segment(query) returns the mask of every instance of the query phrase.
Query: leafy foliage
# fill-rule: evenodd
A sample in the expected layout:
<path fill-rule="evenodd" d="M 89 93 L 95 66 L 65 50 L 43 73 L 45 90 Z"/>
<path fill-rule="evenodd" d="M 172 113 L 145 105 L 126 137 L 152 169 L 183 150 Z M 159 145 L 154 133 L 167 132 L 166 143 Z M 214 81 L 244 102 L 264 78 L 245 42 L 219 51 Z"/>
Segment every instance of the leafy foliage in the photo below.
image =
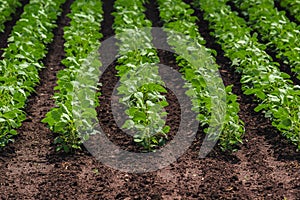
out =
<path fill-rule="evenodd" d="M 95 110 L 86 108 L 85 113 L 76 113 L 80 116 L 75 117 L 73 112 L 75 99 L 73 99 L 76 85 L 80 84 L 89 85 L 93 88 L 94 83 L 98 81 L 97 73 L 96 73 L 101 65 L 97 52 L 100 45 L 100 39 L 102 38 L 102 34 L 100 34 L 100 24 L 103 19 L 102 3 L 100 1 L 86 0 L 76 0 L 71 6 L 71 13 L 67 15 L 71 20 L 70 25 L 64 28 L 64 38 L 66 41 L 64 45 L 66 54 L 66 58 L 62 62 L 66 68 L 58 73 L 58 79 L 56 88 L 54 89 L 59 91 L 54 96 L 56 107 L 47 113 L 43 122 L 48 124 L 51 130 L 59 135 L 55 139 L 58 151 L 62 149 L 66 152 L 81 148 L 83 136 L 79 134 L 79 128 L 89 127 L 92 122 L 84 121 L 79 120 L 84 116 L 94 114 Z M 92 96 L 92 94 L 86 94 L 90 91 L 86 90 L 82 93 L 78 95 L 82 104 L 86 100 L 88 105 L 97 105 L 97 96 Z M 83 77 L 79 83 L 78 76 Z M 89 66 L 84 70 L 84 66 Z"/>
<path fill-rule="evenodd" d="M 150 30 L 145 30 L 142 28 L 151 27 L 151 22 L 145 19 L 143 1 L 131 0 L 117 0 L 114 5 L 115 11 L 113 14 L 115 17 L 113 28 L 115 29 L 116 36 L 119 41 L 119 56 L 117 70 L 120 77 L 120 85 L 117 92 L 122 95 L 120 102 L 127 106 L 126 114 L 130 117 L 124 124 L 123 128 L 135 130 L 134 141 L 142 145 L 145 149 L 150 150 L 157 146 L 164 144 L 166 138 L 169 131 L 170 127 L 166 126 L 164 118 L 167 114 L 164 109 L 168 104 L 163 93 L 167 92 L 159 75 L 158 68 L 159 59 L 156 51 L 151 43 L 152 39 Z"/>
<path fill-rule="evenodd" d="M 0 6 L 0 33 L 4 31 L 5 28 L 4 23 L 7 21 L 11 20 L 11 15 L 16 12 L 16 9 L 22 5 L 19 0 L 2 0 Z"/>
<path fill-rule="evenodd" d="M 161 19 L 165 22 L 164 27 L 168 33 L 168 43 L 172 46 L 176 53 L 185 56 L 177 56 L 177 62 L 187 82 L 186 87 L 190 90 L 186 93 L 192 98 L 194 112 L 195 111 L 199 112 L 198 119 L 201 123 L 203 127 L 209 125 L 222 127 L 222 134 L 215 137 L 215 132 L 210 130 L 210 127 L 205 129 L 205 132 L 212 138 L 219 138 L 221 147 L 223 150 L 234 149 L 237 144 L 242 142 L 242 136 L 244 132 L 243 122 L 239 118 L 237 114 L 239 111 L 239 106 L 236 95 L 231 93 L 231 86 L 227 86 L 226 91 L 221 90 L 223 82 L 219 83 L 215 73 L 211 72 L 217 72 L 219 66 L 216 65 L 213 57 L 207 53 L 208 56 L 203 56 L 199 55 L 199 51 L 188 45 L 190 41 L 186 41 L 186 35 L 193 39 L 196 46 L 204 52 L 216 53 L 211 50 L 207 49 L 203 46 L 205 42 L 199 33 L 196 24 L 197 17 L 192 16 L 193 11 L 189 5 L 180 0 L 158 0 Z M 228 105 L 219 105 L 219 110 L 226 109 L 226 115 L 224 119 L 219 116 L 212 116 L 212 103 L 219 103 L 215 100 L 222 98 L 223 95 L 227 99 L 223 101 Z M 190 56 L 192 60 L 198 59 L 194 63 L 190 63 L 184 58 L 189 58 Z"/>
<path fill-rule="evenodd" d="M 35 1 L 33 0 L 24 7 L 24 11 L 20 19 L 13 28 L 12 32 L 8 40 L 8 47 L 4 51 L 3 58 L 0 62 L 0 142 L 0 146 L 4 146 L 7 142 L 12 141 L 12 136 L 16 135 L 17 133 L 15 129 L 21 126 L 22 121 L 25 121 L 26 115 L 23 110 L 26 104 L 27 97 L 34 92 L 34 88 L 39 82 L 38 72 L 43 66 L 41 60 L 46 56 L 47 50 L 46 45 L 52 41 L 53 37 L 52 29 L 56 27 L 55 23 L 58 16 L 60 15 L 61 11 L 60 7 L 65 0 L 43 1 Z"/>
<path fill-rule="evenodd" d="M 300 123 L 299 119 L 300 115 L 300 86 L 293 85 L 288 74 L 281 72 L 278 68 L 278 63 L 272 61 L 272 58 L 264 51 L 266 47 L 258 42 L 256 32 L 251 36 L 251 30 L 247 25 L 244 19 L 237 16 L 237 13 L 231 11 L 229 6 L 226 5 L 227 0 L 205 0 L 199 1 L 201 9 L 205 12 L 205 19 L 210 22 L 210 28 L 214 30 L 213 34 L 224 51 L 226 56 L 232 60 L 232 65 L 236 70 L 242 74 L 241 83 L 245 95 L 255 95 L 257 100 L 260 104 L 254 110 L 264 112 L 266 117 L 270 118 L 273 126 L 277 128 L 279 131 L 300 148 Z"/>
<path fill-rule="evenodd" d="M 266 42 L 268 47 L 275 49 L 276 53 L 277 53 L 276 57 L 282 59 L 286 64 L 290 66 L 291 70 L 296 73 L 298 79 L 300 80 L 300 46 L 299 48 L 300 40 L 300 27 L 295 23 L 290 21 L 285 15 L 285 11 L 278 11 L 274 6 L 274 0 L 259 0 L 261 1 L 253 0 L 246 1 L 238 0 L 234 0 L 235 4 L 243 11 L 242 13 L 249 19 L 249 23 L 253 29 L 254 29 L 260 34 L 262 39 Z"/>
<path fill-rule="evenodd" d="M 300 1 L 298 0 L 277 0 L 283 8 L 287 9 L 293 16 L 297 21 L 298 22 L 300 23 L 300 14 L 299 16 L 300 10 Z"/>

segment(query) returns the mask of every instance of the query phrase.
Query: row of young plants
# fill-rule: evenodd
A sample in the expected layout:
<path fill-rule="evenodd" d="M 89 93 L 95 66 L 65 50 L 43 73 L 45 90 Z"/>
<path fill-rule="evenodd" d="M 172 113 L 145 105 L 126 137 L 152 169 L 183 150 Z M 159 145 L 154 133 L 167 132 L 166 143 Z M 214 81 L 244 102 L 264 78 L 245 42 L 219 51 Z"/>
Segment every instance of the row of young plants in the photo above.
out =
<path fill-rule="evenodd" d="M 15 13 L 17 8 L 22 6 L 22 5 L 19 0 L 2 0 L 0 6 L 0 33 L 4 31 L 5 28 L 4 23 L 10 20 L 11 20 L 11 15 Z"/>
<path fill-rule="evenodd" d="M 8 47 L 4 49 L 3 58 L 0 62 L 0 142 L 0 146 L 4 146 L 7 142 L 12 141 L 12 136 L 17 134 L 16 128 L 20 127 L 22 122 L 26 117 L 24 110 L 28 96 L 34 92 L 34 88 L 39 82 L 39 70 L 44 67 L 42 61 L 47 52 L 47 46 L 52 40 L 54 35 L 53 35 L 52 31 L 56 26 L 56 19 L 61 13 L 61 6 L 65 0 L 42 1 L 32 0 L 24 7 L 24 11 L 20 19 L 13 28 L 12 32 L 8 39 Z"/>
<path fill-rule="evenodd" d="M 164 23 L 164 28 L 167 33 L 167 40 L 169 44 L 179 56 L 176 56 L 177 63 L 181 67 L 181 71 L 187 83 L 186 86 L 188 89 L 187 94 L 192 99 L 193 109 L 198 114 L 197 118 L 200 122 L 209 138 L 218 139 L 221 149 L 226 150 L 234 150 L 237 144 L 242 143 L 242 137 L 244 133 L 244 128 L 243 123 L 239 118 L 238 114 L 239 110 L 239 106 L 236 95 L 232 94 L 231 90 L 232 86 L 227 86 L 225 90 L 222 80 L 218 75 L 218 70 L 219 66 L 215 63 L 215 58 L 211 55 L 215 52 L 204 47 L 205 42 L 199 33 L 196 23 L 197 17 L 193 16 L 193 9 L 181 0 L 158 0 L 160 16 Z M 214 127 L 220 127 L 221 133 L 220 136 Z M 213 104 L 216 104 L 217 110 L 213 110 Z M 223 114 L 226 116 L 219 116 Z"/>
<path fill-rule="evenodd" d="M 209 21 L 210 28 L 214 30 L 212 34 L 217 40 L 222 47 L 227 57 L 231 59 L 233 67 L 242 74 L 241 82 L 244 94 L 249 95 L 255 95 L 256 99 L 259 104 L 255 109 L 256 112 L 262 111 L 266 117 L 272 121 L 272 125 L 278 129 L 281 133 L 300 148 L 300 87 L 293 84 L 288 74 L 282 72 L 278 69 L 279 64 L 272 61 L 272 58 L 265 52 L 266 46 L 258 42 L 257 33 L 251 34 L 252 29 L 248 27 L 246 21 L 242 18 L 238 17 L 237 13 L 231 11 L 230 7 L 226 5 L 228 0 L 203 0 L 196 1 L 204 12 L 204 18 Z"/>
<path fill-rule="evenodd" d="M 64 34 L 65 44 L 64 42 L 65 58 L 61 62 L 66 68 L 60 71 L 57 76 L 57 85 L 54 89 L 58 91 L 54 94 L 55 106 L 48 112 L 42 122 L 47 123 L 50 129 L 57 134 L 54 143 L 57 144 L 57 150 L 63 150 L 66 152 L 81 148 L 82 142 L 88 138 L 89 134 L 92 134 L 92 130 L 87 129 L 94 124 L 88 119 L 92 119 L 96 114 L 95 108 L 98 104 L 97 97 L 100 93 L 92 94 L 98 89 L 96 83 L 98 83 L 101 64 L 98 50 L 100 46 L 100 40 L 103 36 L 100 32 L 103 15 L 102 5 L 101 1 L 87 0 L 75 0 L 71 6 L 71 12 L 67 15 L 70 19 L 70 25 L 64 28 Z"/>
<path fill-rule="evenodd" d="M 299 16 L 300 10 L 300 1 L 298 0 L 275 0 L 277 1 L 281 4 L 279 5 L 289 11 L 290 14 L 296 19 L 299 24 L 300 22 L 300 14 Z"/>
<path fill-rule="evenodd" d="M 284 11 L 278 11 L 274 6 L 274 0 L 263 0 L 259 1 L 253 0 L 246 1 L 238 0 L 233 0 L 234 4 L 241 10 L 243 15 L 247 18 L 249 23 L 253 29 L 257 31 L 260 35 L 262 40 L 267 43 L 267 46 L 276 51 L 276 57 L 282 59 L 286 64 L 290 66 L 291 70 L 296 74 L 298 79 L 300 80 L 300 46 L 299 48 L 300 40 L 300 27 L 295 23 L 290 21 L 286 16 Z"/>
<path fill-rule="evenodd" d="M 151 28 L 152 24 L 145 16 L 144 0 L 116 0 L 114 3 L 115 12 L 112 14 L 115 18 L 113 26 L 116 36 L 118 40 L 117 44 L 119 48 L 117 64 L 116 68 L 120 79 L 120 85 L 117 89 L 120 96 L 120 103 L 126 106 L 126 113 L 128 117 L 122 127 L 125 129 L 134 131 L 134 141 L 140 144 L 148 151 L 165 143 L 170 127 L 166 125 L 165 117 L 168 115 L 164 108 L 169 105 L 164 94 L 168 92 L 164 87 L 165 85 L 160 76 L 157 65 L 160 61 L 155 48 L 152 43 Z"/>

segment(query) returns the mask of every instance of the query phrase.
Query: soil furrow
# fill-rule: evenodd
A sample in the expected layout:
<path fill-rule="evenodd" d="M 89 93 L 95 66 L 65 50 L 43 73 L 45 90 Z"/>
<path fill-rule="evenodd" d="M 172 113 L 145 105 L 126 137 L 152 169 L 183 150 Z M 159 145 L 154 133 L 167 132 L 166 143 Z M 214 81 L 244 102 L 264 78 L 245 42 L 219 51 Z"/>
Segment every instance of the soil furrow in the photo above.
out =
<path fill-rule="evenodd" d="M 117 71 L 114 66 L 117 66 L 117 57 L 113 63 L 105 63 L 103 64 L 108 65 L 107 69 L 102 74 L 99 81 L 101 84 L 101 95 L 99 98 L 100 106 L 96 108 L 100 125 L 103 130 L 109 139 L 119 146 L 125 149 L 129 147 L 133 151 L 135 144 L 134 146 L 133 138 L 123 132 L 118 125 L 116 121 L 120 121 L 122 119 L 113 115 L 111 102 L 114 100 L 118 102 L 119 97 L 113 93 L 116 86 L 119 82 L 119 78 L 117 75 Z M 118 47 L 116 45 L 116 40 L 112 38 L 115 34 L 113 29 L 114 17 L 111 12 L 114 12 L 114 1 L 105 0 L 104 2 L 103 0 L 104 19 L 101 24 L 101 31 L 103 35 L 102 43 L 102 48 L 108 49 L 109 52 L 104 53 L 108 55 L 100 55 L 102 61 L 109 56 L 116 57 L 118 51 Z M 125 111 L 122 106 L 118 104 L 114 104 L 116 110 L 120 113 Z M 103 45 L 110 45 L 110 47 L 104 47 Z M 108 39 L 109 43 L 105 43 Z"/>
<path fill-rule="evenodd" d="M 114 35 L 114 30 L 113 32 L 112 24 L 114 20 L 114 16 L 110 14 L 113 12 L 114 8 L 113 9 L 114 0 L 103 0 L 103 10 L 104 12 L 103 16 L 104 18 L 101 24 L 101 32 L 103 35 L 102 41 L 103 41 L 110 37 Z"/>

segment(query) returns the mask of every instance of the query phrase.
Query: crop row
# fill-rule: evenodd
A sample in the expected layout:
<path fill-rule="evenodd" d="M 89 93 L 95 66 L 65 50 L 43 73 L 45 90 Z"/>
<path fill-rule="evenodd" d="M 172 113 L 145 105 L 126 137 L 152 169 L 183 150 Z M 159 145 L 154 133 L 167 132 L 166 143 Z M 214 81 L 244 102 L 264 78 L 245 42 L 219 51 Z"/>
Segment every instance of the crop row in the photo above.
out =
<path fill-rule="evenodd" d="M 299 27 L 287 19 L 282 12 L 275 10 L 273 1 L 265 0 L 259 2 L 234 0 L 235 4 L 249 20 L 248 24 L 227 6 L 228 0 L 194 0 L 204 12 L 205 19 L 209 21 L 214 35 L 224 51 L 226 56 L 232 60 L 232 64 L 242 75 L 243 92 L 247 95 L 255 95 L 259 105 L 254 111 L 263 111 L 266 117 L 271 119 L 273 126 L 300 148 L 300 103 L 300 87 L 292 83 L 289 75 L 280 71 L 276 62 L 265 52 L 267 46 L 276 49 L 277 56 L 289 65 L 295 73 L 299 73 Z M 145 0 L 115 0 L 113 13 L 115 20 L 113 25 L 119 49 L 116 69 L 120 78 L 120 85 L 117 89 L 120 96 L 120 102 L 125 105 L 128 118 L 123 125 L 123 128 L 135 131 L 134 140 L 149 150 L 164 143 L 170 129 L 165 120 L 168 113 L 164 111 L 167 105 L 165 84 L 160 76 L 158 65 L 160 61 L 155 48 L 152 43 L 151 28 L 152 24 L 145 16 Z M 71 20 L 70 25 L 64 28 L 64 49 L 67 57 L 61 62 L 66 68 L 58 73 L 55 97 L 55 105 L 42 121 L 48 124 L 51 130 L 59 135 L 54 139 L 58 150 L 68 151 L 81 148 L 83 133 L 93 133 L 94 122 L 82 119 L 86 116 L 97 116 L 94 106 L 98 106 L 98 90 L 100 85 L 96 84 L 101 64 L 98 51 L 101 37 L 100 24 L 103 19 L 102 1 L 86 0 L 75 0 L 71 7 L 71 13 L 67 15 Z M 220 139 L 221 149 L 232 149 L 241 142 L 244 131 L 243 123 L 238 117 L 239 107 L 236 95 L 232 94 L 230 85 L 224 88 L 223 83 L 217 72 L 219 67 L 215 62 L 214 51 L 204 47 L 205 41 L 201 36 L 196 25 L 197 17 L 193 16 L 193 9 L 181 0 L 158 0 L 160 16 L 163 21 L 168 43 L 176 53 L 176 60 L 185 81 L 185 86 L 188 90 L 186 94 L 191 98 L 197 117 L 209 138 Z M 52 30 L 56 27 L 55 22 L 61 11 L 61 6 L 66 0 L 57 0 L 44 3 L 32 0 L 24 8 L 24 13 L 14 27 L 0 63 L 0 147 L 12 140 L 12 136 L 17 134 L 16 130 L 26 118 L 24 111 L 27 99 L 39 82 L 38 72 L 43 66 L 41 61 L 47 53 L 47 46 L 53 39 Z M 252 30 L 257 30 L 265 41 L 270 42 L 265 46 L 258 42 L 257 34 L 251 35 Z M 14 9 L 21 4 L 16 1 L 10 9 Z M 216 136 L 219 128 L 222 134 Z M 5 15 L 9 12 L 0 12 Z M 10 4 L 2 8 L 8 8 Z"/>
<path fill-rule="evenodd" d="M 260 35 L 262 40 L 267 43 L 267 46 L 275 50 L 277 57 L 281 59 L 290 67 L 292 71 L 296 73 L 298 79 L 300 80 L 300 46 L 299 48 L 300 40 L 300 27 L 295 23 L 290 21 L 285 15 L 283 11 L 279 12 L 274 6 L 274 0 L 264 0 L 258 1 L 254 0 L 244 1 L 238 0 L 234 0 L 235 5 L 242 11 L 242 14 L 248 18 L 250 26 L 257 31 Z"/>
<path fill-rule="evenodd" d="M 300 1 L 298 0 L 276 0 L 279 1 L 280 5 L 281 6 L 289 11 L 292 16 L 296 19 L 299 24 L 300 22 L 300 14 L 299 16 L 300 10 Z"/>
<path fill-rule="evenodd" d="M 87 139 L 82 134 L 88 131 L 83 129 L 91 126 L 92 122 L 82 119 L 87 115 L 96 115 L 95 110 L 88 106 L 84 107 L 83 105 L 97 106 L 97 96 L 91 94 L 92 91 L 88 89 L 82 89 L 85 85 L 90 84 L 89 89 L 97 82 L 98 72 L 101 65 L 98 54 L 97 53 L 100 46 L 100 40 L 103 36 L 100 32 L 100 24 L 103 19 L 102 3 L 100 1 L 88 0 L 76 0 L 71 6 L 71 13 L 67 15 L 71 20 L 70 25 L 64 28 L 64 40 L 65 38 L 64 48 L 66 56 L 62 63 L 66 68 L 60 71 L 57 76 L 57 85 L 54 89 L 58 91 L 54 96 L 56 106 L 49 111 L 43 121 L 49 125 L 50 129 L 59 135 L 55 138 L 55 142 L 57 145 L 57 150 L 62 149 L 67 152 L 73 149 L 79 149 L 82 143 L 82 139 Z M 77 86 L 80 86 L 81 90 Z"/>
<path fill-rule="evenodd" d="M 167 137 L 170 127 L 165 125 L 164 117 L 168 114 L 164 109 L 168 104 L 164 95 L 167 91 L 164 87 L 164 83 L 160 77 L 157 65 L 160 61 L 156 51 L 152 44 L 151 27 L 152 25 L 150 21 L 146 19 L 145 15 L 144 0 L 117 0 L 114 4 L 115 12 L 112 14 L 116 17 L 113 26 L 118 40 L 119 52 L 118 64 L 116 68 L 120 77 L 120 85 L 117 89 L 119 94 L 121 95 L 120 102 L 126 106 L 126 113 L 129 118 L 124 123 L 123 128 L 135 131 L 134 141 L 141 144 L 145 148 L 150 150 L 156 146 L 162 145 Z"/>
<path fill-rule="evenodd" d="M 254 94 L 259 104 L 254 111 L 263 111 L 266 117 L 272 121 L 272 125 L 278 129 L 279 131 L 300 148 L 300 139 L 299 135 L 300 131 L 300 103 L 300 86 L 293 85 L 289 75 L 280 71 L 278 68 L 279 64 L 272 61 L 272 58 L 264 51 L 266 47 L 258 42 L 257 34 L 250 35 L 251 31 L 244 19 L 238 17 L 236 13 L 231 11 L 230 7 L 226 5 L 227 0 L 204 0 L 198 2 L 201 8 L 205 13 L 205 19 L 209 21 L 210 27 L 214 30 L 213 34 L 224 51 L 226 56 L 231 59 L 233 67 L 242 74 L 241 83 L 244 94 L 249 95 Z"/>
<path fill-rule="evenodd" d="M 192 99 L 194 111 L 198 112 L 198 119 L 203 127 L 210 126 L 204 130 L 208 134 L 209 138 L 220 139 L 220 144 L 222 149 L 229 149 L 234 148 L 237 144 L 242 142 L 242 136 L 244 132 L 243 122 L 239 118 L 238 114 L 239 110 L 239 105 L 237 102 L 237 96 L 231 93 L 231 86 L 229 86 L 225 89 L 222 81 L 220 77 L 218 77 L 218 70 L 219 66 L 215 63 L 214 57 L 207 52 L 214 52 L 211 50 L 204 47 L 204 40 L 199 33 L 196 23 L 197 17 L 191 15 L 194 12 L 189 5 L 180 0 L 158 0 L 161 19 L 164 21 L 164 28 L 168 34 L 168 42 L 178 55 L 176 59 L 178 64 L 181 68 L 181 70 L 187 83 L 186 86 L 189 89 L 187 93 Z M 220 136 L 215 134 L 219 134 L 215 127 L 220 127 L 221 132 Z M 214 110 L 212 104 L 217 104 L 217 110 Z M 225 116 L 222 117 L 223 111 Z"/>
<path fill-rule="evenodd" d="M 0 33 L 4 31 L 5 27 L 4 24 L 5 22 L 10 20 L 11 19 L 11 15 L 16 12 L 16 9 L 22 5 L 19 0 L 3 0 L 0 5 Z"/>
<path fill-rule="evenodd" d="M 22 121 L 25 121 L 26 115 L 23 110 L 26 105 L 27 97 L 34 92 L 34 88 L 39 82 L 39 70 L 44 67 L 41 61 L 46 55 L 47 51 L 46 45 L 52 41 L 53 37 L 52 31 L 56 26 L 56 19 L 61 13 L 60 7 L 65 0 L 58 0 L 43 2 L 33 0 L 24 7 L 24 11 L 20 19 L 13 28 L 8 40 L 8 46 L 4 51 L 3 58 L 0 63 L 0 131 L 0 146 L 4 146 L 8 142 L 12 140 L 12 136 L 17 134 L 15 129 L 21 126 Z"/>
<path fill-rule="evenodd" d="M 125 111 L 129 118 L 122 127 L 137 130 L 134 140 L 149 149 L 153 147 L 164 143 L 170 128 L 166 126 L 164 118 L 167 114 L 164 109 L 168 104 L 163 93 L 167 92 L 158 72 L 159 57 L 152 43 L 151 28 L 151 22 L 145 19 L 143 1 L 131 1 L 117 0 L 114 5 L 116 12 L 112 13 L 115 17 L 114 28 L 119 40 L 119 55 L 117 68 L 121 84 L 117 91 L 124 96 L 119 100 L 129 108 Z M 91 126 L 91 122 L 79 119 L 81 115 L 96 115 L 94 110 L 88 107 L 84 113 L 77 113 L 75 102 L 76 85 L 83 84 L 78 80 L 85 81 L 85 85 L 92 84 L 88 87 L 93 87 L 92 81 L 96 81 L 95 73 L 101 64 L 96 53 L 91 62 L 89 56 L 95 52 L 100 45 L 100 23 L 103 19 L 102 3 L 98 2 L 77 0 L 71 6 L 71 13 L 67 15 L 71 19 L 70 26 L 64 27 L 64 33 L 66 58 L 62 62 L 66 68 L 58 73 L 57 92 L 54 96 L 56 106 L 48 112 L 43 122 L 48 124 L 51 130 L 59 135 L 54 139 L 58 150 L 62 149 L 66 151 L 80 148 L 82 138 L 78 129 Z M 205 60 L 198 60 L 205 64 L 195 67 L 178 55 L 177 59 L 187 82 L 186 87 L 190 88 L 188 94 L 193 98 L 194 110 L 201 110 L 198 117 L 204 127 L 212 121 L 219 127 L 223 122 L 222 117 L 211 115 L 212 110 L 211 106 L 213 99 L 220 98 L 223 91 L 217 89 L 214 97 L 209 92 L 203 76 L 210 80 L 214 80 L 213 74 L 205 73 L 217 67 L 211 55 Z M 225 122 L 222 126 L 223 132 L 221 139 L 222 148 L 226 149 L 239 142 L 244 131 L 242 124 L 237 115 L 239 110 L 235 95 L 231 94 L 231 87 L 226 87 L 227 101 Z M 184 13 L 187 20 L 177 22 L 170 26 L 168 19 L 164 19 L 168 28 L 173 28 L 177 31 L 182 32 L 192 38 L 198 40 L 203 52 L 210 51 L 201 45 L 204 41 L 199 34 L 195 22 L 196 18 L 190 16 L 191 10 L 187 5 L 179 1 L 182 5 L 182 10 L 175 10 L 174 14 L 168 17 L 177 17 Z M 18 126 L 11 126 L 15 128 L 21 125 L 21 121 L 25 119 L 25 114 L 23 110 L 28 94 L 20 90 L 15 93 L 16 98 L 20 98 L 20 94 L 24 93 L 24 98 L 19 107 L 12 103 L 12 107 L 17 108 L 20 113 Z M 79 94 L 80 103 L 97 105 L 95 98 L 84 92 Z M 185 53 L 188 57 L 189 51 L 184 50 L 182 43 L 175 42 L 170 35 L 169 42 L 177 52 Z M 45 41 L 42 46 L 44 50 L 39 49 L 41 56 L 35 60 L 40 60 L 46 53 L 46 45 L 51 41 L 42 31 L 37 31 Z M 36 80 L 30 88 L 31 92 L 38 81 L 38 69 L 43 66 L 35 64 L 39 67 L 35 71 L 29 70 L 21 74 L 27 76 L 34 72 Z M 16 134 L 15 130 L 3 123 L 8 115 L 4 114 L 0 121 L 12 134 Z M 31 60 L 27 50 L 27 54 L 17 58 Z M 179 30 L 175 24 L 186 23 Z M 53 37 L 51 30 L 47 29 L 47 34 Z M 30 4 L 24 7 L 26 13 Z M 4 55 L 12 56 L 5 51 Z M 26 29 L 27 33 L 34 29 Z M 162 12 L 170 10 L 171 6 Z M 84 70 L 83 71 L 83 66 L 89 66 Z M 189 11 L 185 14 L 185 8 Z M 145 27 L 150 28 L 141 31 Z M 3 63 L 7 63 L 4 58 Z M 49 16 L 45 13 L 44 17 Z M 183 30 L 187 28 L 188 32 Z M 14 29 L 18 26 L 19 21 Z"/>

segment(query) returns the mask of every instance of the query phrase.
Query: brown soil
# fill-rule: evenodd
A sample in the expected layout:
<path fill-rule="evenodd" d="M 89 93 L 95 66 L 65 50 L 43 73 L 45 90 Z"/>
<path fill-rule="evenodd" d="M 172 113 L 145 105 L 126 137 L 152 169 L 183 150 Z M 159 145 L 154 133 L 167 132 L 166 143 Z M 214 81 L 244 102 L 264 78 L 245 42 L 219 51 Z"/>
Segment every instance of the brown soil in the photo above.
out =
<path fill-rule="evenodd" d="M 15 142 L 2 149 L 0 153 L 0 199 L 161 199 L 285 199 L 300 199 L 300 155 L 290 143 L 280 135 L 260 113 L 255 113 L 252 109 L 256 106 L 254 98 L 242 95 L 239 75 L 230 68 L 230 61 L 224 57 L 220 47 L 209 34 L 208 24 L 201 19 L 201 12 L 197 11 L 199 31 L 207 42 L 207 47 L 215 49 L 218 53 L 217 62 L 221 67 L 220 72 L 224 81 L 225 85 L 234 84 L 233 91 L 238 95 L 241 108 L 239 115 L 245 123 L 246 131 L 243 143 L 238 151 L 232 154 L 221 152 L 217 147 L 204 159 L 199 159 L 198 154 L 202 140 L 203 133 L 200 127 L 196 139 L 186 153 L 169 166 L 154 172 L 139 174 L 121 172 L 108 167 L 99 162 L 85 150 L 72 154 L 56 153 L 53 141 L 55 135 L 40 121 L 50 109 L 54 106 L 54 102 L 51 98 L 54 92 L 53 88 L 56 84 L 56 73 L 64 67 L 59 63 L 64 56 L 63 47 L 63 27 L 68 24 L 67 14 L 72 0 L 68 0 L 64 7 L 64 12 L 57 22 L 59 26 L 55 31 L 55 37 L 53 42 L 49 47 L 49 52 L 44 61 L 46 68 L 40 72 L 41 82 L 36 89 L 36 93 L 29 98 L 27 109 L 27 119 L 19 130 L 19 135 L 15 138 Z M 122 147 L 133 151 L 138 150 L 131 138 L 123 134 L 116 125 L 112 117 L 110 105 L 110 98 L 111 90 L 119 79 L 115 77 L 114 63 L 100 80 L 103 85 L 102 90 L 101 105 L 98 109 L 99 113 L 100 123 L 114 142 Z M 172 126 L 175 132 L 179 120 L 180 112 L 177 107 L 178 102 L 173 94 L 169 93 L 167 97 L 170 105 L 167 109 L 173 114 L 168 116 L 167 123 Z M 110 26 L 113 19 L 109 14 L 112 9 L 112 1 L 104 0 L 105 20 L 102 24 L 104 39 L 114 34 Z M 153 26 L 161 26 L 155 4 L 148 4 L 146 14 L 153 22 Z M 161 62 L 177 69 L 173 55 L 167 52 L 159 51 Z"/>

